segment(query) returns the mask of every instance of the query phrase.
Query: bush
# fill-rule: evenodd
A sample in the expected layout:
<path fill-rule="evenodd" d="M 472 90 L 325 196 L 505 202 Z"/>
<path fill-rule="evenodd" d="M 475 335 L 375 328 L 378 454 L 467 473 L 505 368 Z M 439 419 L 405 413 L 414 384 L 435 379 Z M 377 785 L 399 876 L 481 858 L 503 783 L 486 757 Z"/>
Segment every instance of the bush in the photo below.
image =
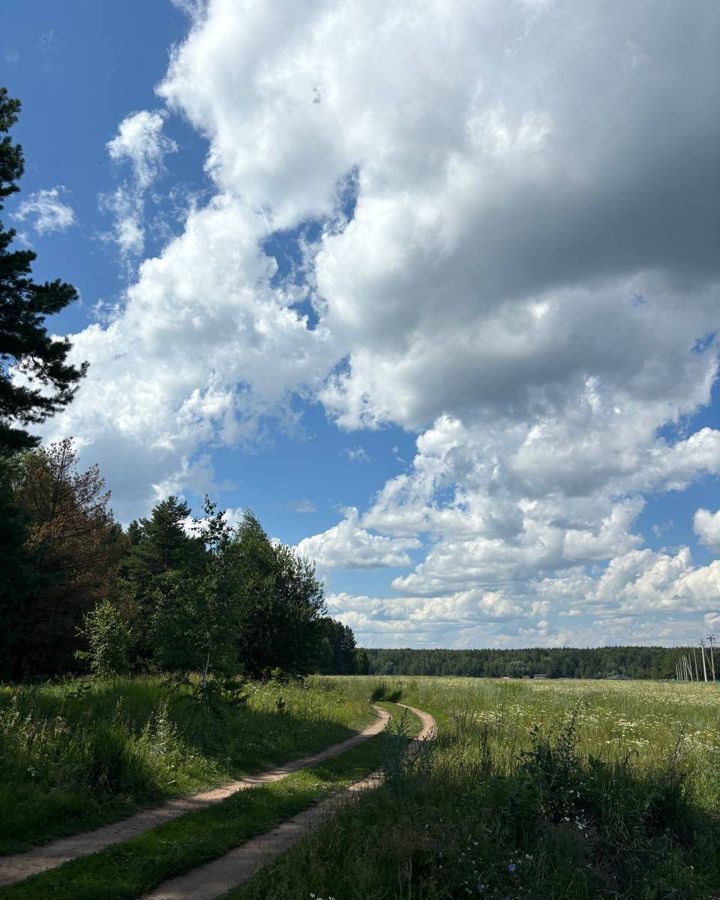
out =
<path fill-rule="evenodd" d="M 106 598 L 86 615 L 82 632 L 89 644 L 89 651 L 78 651 L 76 657 L 88 659 L 91 671 L 98 676 L 122 675 L 129 673 L 133 639 L 130 629 L 120 613 Z"/>

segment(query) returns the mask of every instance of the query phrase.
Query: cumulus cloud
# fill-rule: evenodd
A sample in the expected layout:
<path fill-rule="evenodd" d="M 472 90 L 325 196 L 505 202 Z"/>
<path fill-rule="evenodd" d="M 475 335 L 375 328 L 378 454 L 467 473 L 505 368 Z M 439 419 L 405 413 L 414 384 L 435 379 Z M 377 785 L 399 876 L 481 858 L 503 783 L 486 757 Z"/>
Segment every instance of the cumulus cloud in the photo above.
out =
<path fill-rule="evenodd" d="M 224 198 L 189 214 L 183 234 L 171 242 L 160 257 L 142 263 L 137 282 L 128 289 L 124 304 L 108 325 L 94 324 L 73 337 L 73 359 L 88 359 L 92 364 L 76 399 L 63 415 L 48 421 L 46 435 L 75 434 L 81 447 L 92 445 L 93 457 L 100 460 L 122 520 L 144 510 L 160 493 L 194 490 L 201 494 L 214 483 L 212 460 L 199 449 L 206 445 L 251 446 L 267 416 L 282 420 L 290 390 L 303 383 L 315 384 L 328 365 L 328 335 L 322 328 L 309 333 L 304 318 L 296 312 L 289 299 L 269 289 L 273 269 L 270 260 L 257 254 L 258 231 L 255 220 L 240 203 Z"/>
<path fill-rule="evenodd" d="M 449 635 L 462 634 L 453 638 L 457 647 L 472 639 L 483 626 L 495 625 L 519 618 L 539 617 L 547 613 L 548 605 L 537 601 L 523 602 L 511 598 L 500 591 L 490 592 L 471 590 L 452 594 L 446 597 L 419 598 L 411 597 L 383 599 L 343 592 L 328 596 L 328 606 L 330 613 L 352 627 L 367 645 L 407 646 L 408 642 L 437 645 L 447 641 Z"/>
<path fill-rule="evenodd" d="M 373 534 L 361 526 L 357 508 L 350 508 L 345 511 L 345 518 L 337 525 L 323 532 L 302 540 L 297 546 L 297 552 L 314 560 L 320 569 L 397 567 L 409 565 L 411 561 L 407 551 L 421 547 L 420 541 L 415 538 L 390 537 L 378 534 Z"/>
<path fill-rule="evenodd" d="M 57 186 L 52 188 L 40 190 L 32 193 L 20 203 L 12 218 L 22 222 L 29 221 L 35 233 L 41 236 L 55 232 L 63 232 L 75 224 L 76 220 L 73 208 L 62 198 L 67 192 L 63 186 Z"/>
<path fill-rule="evenodd" d="M 701 508 L 696 511 L 694 516 L 693 523 L 694 530 L 701 544 L 715 553 L 720 553 L 720 511 L 712 512 L 706 509 Z"/>
<path fill-rule="evenodd" d="M 636 524 L 647 494 L 683 489 L 700 476 L 720 474 L 720 431 L 687 429 L 692 415 L 709 402 L 718 371 L 715 335 L 720 327 L 720 170 L 720 96 L 715 88 L 718 4 L 701 0 L 689 15 L 671 4 L 533 4 L 495 0 L 415 3 L 410 0 L 251 3 L 211 0 L 206 5 L 182 2 L 193 14 L 188 38 L 177 46 L 158 95 L 208 139 L 207 169 L 217 194 L 207 207 L 190 211 L 184 233 L 140 268 L 124 307 L 107 328 L 92 327 L 76 337 L 78 353 L 92 362 L 90 379 L 64 420 L 80 438 L 108 449 L 111 465 L 132 447 L 141 477 L 155 486 L 213 477 L 201 451 L 211 442 L 242 443 L 271 415 L 282 421 L 291 395 L 319 398 L 340 428 L 358 429 L 397 424 L 417 433 L 417 452 L 408 470 L 380 487 L 369 508 L 300 543 L 327 566 L 412 564 L 408 551 L 428 541 L 426 558 L 393 581 L 398 600 L 426 598 L 442 623 L 442 598 L 473 597 L 461 640 L 481 639 L 485 612 L 477 596 L 528 617 L 533 603 L 550 604 L 532 620 L 504 630 L 502 639 L 554 643 L 583 637 L 581 628 L 556 628 L 555 613 L 616 604 L 628 615 L 649 615 L 654 609 L 706 610 L 717 573 L 682 553 L 658 555 L 646 550 Z M 163 113 L 142 112 L 123 122 L 108 151 L 131 165 L 134 190 L 118 241 L 130 251 L 142 245 L 142 219 L 131 212 L 173 148 L 163 136 Z M 299 228 L 313 220 L 321 235 L 300 248 L 314 316 L 303 316 L 263 248 L 269 236 Z"/>

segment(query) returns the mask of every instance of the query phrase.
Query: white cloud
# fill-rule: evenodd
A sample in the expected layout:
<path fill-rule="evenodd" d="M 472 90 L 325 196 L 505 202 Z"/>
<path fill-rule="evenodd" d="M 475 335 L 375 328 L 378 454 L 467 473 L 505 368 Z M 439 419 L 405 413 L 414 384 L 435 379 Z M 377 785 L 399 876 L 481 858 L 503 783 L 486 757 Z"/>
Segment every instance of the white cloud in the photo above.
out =
<path fill-rule="evenodd" d="M 62 434 L 75 434 L 81 447 L 92 445 L 92 458 L 98 460 L 114 493 L 114 503 L 122 521 L 143 511 L 159 491 L 193 489 L 202 494 L 213 481 L 212 462 L 198 451 L 207 444 L 252 445 L 269 415 L 283 423 L 291 390 L 302 384 L 316 385 L 327 367 L 331 344 L 323 328 L 308 333 L 304 318 L 294 310 L 289 299 L 268 288 L 274 267 L 257 253 L 257 222 L 238 201 L 219 199 L 207 207 L 190 213 L 183 234 L 169 244 L 161 256 L 142 263 L 137 282 L 128 289 L 124 304 L 108 326 L 92 325 L 73 337 L 73 359 L 90 361 L 90 370 L 76 398 L 64 414 L 49 421 L 45 432 L 50 439 Z"/>
<path fill-rule="evenodd" d="M 142 110 L 126 117 L 119 125 L 117 135 L 107 143 L 107 148 L 111 159 L 116 162 L 128 161 L 132 168 L 134 178 L 139 188 L 144 189 L 148 188 L 163 169 L 165 154 L 177 151 L 177 144 L 163 133 L 165 116 L 162 112 Z"/>
<path fill-rule="evenodd" d="M 73 208 L 61 198 L 67 192 L 63 185 L 48 189 L 43 189 L 32 193 L 20 203 L 12 218 L 20 221 L 30 220 L 33 230 L 39 235 L 43 235 L 66 230 L 75 224 L 76 220 Z"/>
<path fill-rule="evenodd" d="M 113 236 L 125 259 L 139 255 L 144 248 L 145 236 L 144 220 L 145 194 L 155 181 L 165 170 L 164 159 L 167 154 L 178 151 L 177 144 L 163 133 L 166 116 L 163 112 L 143 110 L 129 115 L 120 123 L 117 135 L 107 143 L 108 154 L 115 163 L 127 162 L 130 166 L 132 175 L 111 193 L 101 196 L 102 206 L 112 212 L 116 219 Z"/>
<path fill-rule="evenodd" d="M 397 567 L 409 565 L 411 561 L 406 551 L 421 547 L 420 541 L 414 538 L 394 538 L 372 533 L 362 527 L 357 509 L 350 508 L 345 511 L 345 518 L 337 525 L 319 534 L 303 539 L 297 546 L 297 550 L 301 555 L 312 558 L 320 569 Z"/>
<path fill-rule="evenodd" d="M 720 511 L 712 512 L 706 509 L 701 509 L 696 510 L 693 521 L 693 525 L 695 533 L 698 537 L 700 543 L 716 554 L 720 554 Z"/>
<path fill-rule="evenodd" d="M 707 612 L 717 605 L 717 598 L 720 594 L 720 561 L 714 561 L 706 566 L 696 567 L 693 563 L 690 551 L 686 546 L 673 555 L 666 553 L 655 553 L 649 549 L 635 550 L 611 560 L 606 571 L 598 581 L 593 599 L 607 608 L 634 613 L 655 612 L 666 610 Z"/>

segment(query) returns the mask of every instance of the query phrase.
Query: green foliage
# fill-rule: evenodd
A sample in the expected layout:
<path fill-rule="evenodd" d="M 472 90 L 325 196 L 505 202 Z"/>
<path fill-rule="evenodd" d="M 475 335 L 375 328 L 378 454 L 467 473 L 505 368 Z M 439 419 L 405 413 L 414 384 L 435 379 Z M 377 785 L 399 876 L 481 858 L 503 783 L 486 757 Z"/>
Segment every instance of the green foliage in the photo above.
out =
<path fill-rule="evenodd" d="M 390 686 L 386 680 L 382 680 L 373 685 L 369 698 L 371 703 L 382 701 L 397 703 L 402 698 L 403 688 L 396 685 Z"/>
<path fill-rule="evenodd" d="M 296 555 L 291 548 L 273 544 L 252 512 L 247 511 L 226 550 L 228 578 L 236 601 L 237 641 L 239 656 L 246 671 L 253 677 L 265 677 L 276 667 L 289 675 L 302 675 L 312 670 L 318 639 L 318 619 L 324 608 L 322 587 L 311 564 Z"/>
<path fill-rule="evenodd" d="M 89 651 L 78 651 L 82 658 L 88 658 L 92 673 L 100 676 L 123 675 L 130 671 L 133 639 L 127 623 L 117 608 L 109 600 L 105 599 L 85 616 L 83 632 L 89 646 Z"/>
<path fill-rule="evenodd" d="M 28 519 L 17 499 L 15 489 L 18 478 L 18 466 L 16 460 L 0 457 L 0 560 L 0 663 L 0 680 L 12 678 L 15 672 L 16 649 L 24 631 L 26 606 L 35 583 L 35 575 L 32 555 L 27 547 L 28 533 Z"/>
<path fill-rule="evenodd" d="M 360 648 L 355 651 L 355 670 L 357 674 L 366 675 L 370 673 L 370 664 L 368 655 L 366 650 Z"/>
<path fill-rule="evenodd" d="M 77 298 L 77 292 L 72 285 L 56 281 L 38 284 L 32 280 L 30 268 L 37 255 L 31 250 L 13 250 L 11 246 L 16 233 L 13 229 L 5 230 L 0 222 L 0 455 L 7 455 L 36 445 L 39 441 L 19 425 L 37 424 L 62 409 L 71 401 L 79 381 L 86 372 L 87 363 L 77 367 L 66 363 L 71 346 L 69 340 L 51 337 L 44 325 L 45 318 L 61 311 Z M 21 103 L 9 97 L 5 87 L 0 90 L 0 133 L 4 135 L 0 141 L 0 201 L 19 190 L 17 183 L 24 171 L 24 161 L 21 146 L 13 144 L 7 132 L 16 123 Z M 22 383 L 13 380 L 8 371 L 11 365 L 28 379 Z"/>
<path fill-rule="evenodd" d="M 128 550 L 120 565 L 123 590 L 123 612 L 135 637 L 138 663 L 148 666 L 158 662 L 162 668 L 198 668 L 190 625 L 191 607 L 191 593 L 202 574 L 205 554 L 201 539 L 189 533 L 186 527 L 191 515 L 189 505 L 173 495 L 154 506 L 149 518 L 131 522 L 127 532 Z"/>
<path fill-rule="evenodd" d="M 7 678 L 47 676 L 76 670 L 75 651 L 86 649 L 80 635 L 84 615 L 114 590 L 117 564 L 123 548 L 122 534 L 108 507 L 110 496 L 96 466 L 82 472 L 78 470 L 76 453 L 71 440 L 64 441 L 17 456 L 3 468 L 13 471 L 10 479 L 3 479 L 6 502 L 13 509 L 17 536 L 9 541 L 11 552 L 9 565 L 15 569 L 15 579 L 23 581 L 19 593 L 5 598 L 2 611 L 8 640 L 3 669 Z"/>
<path fill-rule="evenodd" d="M 323 674 L 353 674 L 358 672 L 355 638 L 351 628 L 329 617 L 323 617 L 318 620 L 318 632 L 319 652 L 317 666 L 317 671 Z"/>

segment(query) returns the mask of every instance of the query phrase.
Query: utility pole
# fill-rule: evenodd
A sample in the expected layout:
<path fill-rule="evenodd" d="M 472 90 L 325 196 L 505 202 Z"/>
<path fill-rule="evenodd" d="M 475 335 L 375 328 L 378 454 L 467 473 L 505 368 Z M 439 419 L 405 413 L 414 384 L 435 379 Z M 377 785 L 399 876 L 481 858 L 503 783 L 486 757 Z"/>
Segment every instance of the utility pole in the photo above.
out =
<path fill-rule="evenodd" d="M 702 659 L 703 670 L 704 680 L 707 684 L 708 679 L 707 677 L 707 673 L 705 655 L 705 648 L 704 641 L 701 640 L 700 643 Z"/>
<path fill-rule="evenodd" d="M 716 638 L 712 635 L 708 635 L 708 638 L 707 638 L 710 649 L 711 669 L 712 678 L 713 682 L 716 680 L 714 664 L 713 647 Z"/>

